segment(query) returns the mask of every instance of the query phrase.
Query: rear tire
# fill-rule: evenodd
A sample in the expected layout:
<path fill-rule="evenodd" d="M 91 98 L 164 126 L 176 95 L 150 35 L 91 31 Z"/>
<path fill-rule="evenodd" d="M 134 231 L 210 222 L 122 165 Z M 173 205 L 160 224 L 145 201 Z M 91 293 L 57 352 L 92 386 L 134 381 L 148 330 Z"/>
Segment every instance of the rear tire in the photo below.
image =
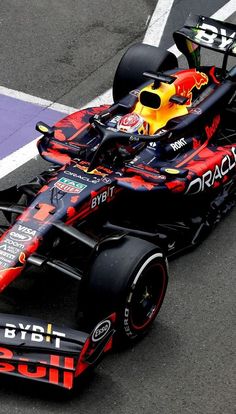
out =
<path fill-rule="evenodd" d="M 143 72 L 147 71 L 154 72 L 170 70 L 178 67 L 178 62 L 176 56 L 172 53 L 161 48 L 140 43 L 133 45 L 126 51 L 119 64 L 116 71 L 113 84 L 113 98 L 115 103 L 126 95 L 132 90 L 137 88 L 148 79 L 143 76 Z"/>
<path fill-rule="evenodd" d="M 150 327 L 157 315 L 161 307 L 165 295 L 168 279 L 167 263 L 160 249 L 148 241 L 132 237 L 126 237 L 120 243 L 100 252 L 95 259 L 91 267 L 88 277 L 87 285 L 84 295 L 84 315 L 86 320 L 91 324 L 90 328 L 94 327 L 96 323 L 106 317 L 113 312 L 117 312 L 117 338 L 124 340 L 131 340 L 143 336 Z"/>

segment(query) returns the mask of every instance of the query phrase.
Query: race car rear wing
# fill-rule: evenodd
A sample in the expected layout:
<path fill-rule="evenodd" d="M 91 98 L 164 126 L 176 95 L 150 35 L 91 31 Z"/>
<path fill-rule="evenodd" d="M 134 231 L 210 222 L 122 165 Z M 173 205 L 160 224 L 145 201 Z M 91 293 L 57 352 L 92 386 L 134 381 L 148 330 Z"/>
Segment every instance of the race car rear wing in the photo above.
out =
<path fill-rule="evenodd" d="M 79 376 L 90 366 L 94 365 L 98 361 L 102 354 L 111 349 L 112 345 L 112 339 L 114 332 L 115 314 L 111 315 L 96 326 L 90 335 L 86 333 L 66 328 L 59 327 L 51 323 L 29 317 L 0 313 L 0 373 L 21 377 L 47 383 L 69 389 L 73 388 L 74 379 Z"/>
<path fill-rule="evenodd" d="M 200 48 L 201 46 L 209 49 L 232 56 L 236 56 L 236 25 L 229 23 L 202 16 L 194 15 L 190 14 L 182 28 L 173 33 L 174 40 L 178 48 L 186 57 L 190 67 L 196 67 L 200 66 Z"/>

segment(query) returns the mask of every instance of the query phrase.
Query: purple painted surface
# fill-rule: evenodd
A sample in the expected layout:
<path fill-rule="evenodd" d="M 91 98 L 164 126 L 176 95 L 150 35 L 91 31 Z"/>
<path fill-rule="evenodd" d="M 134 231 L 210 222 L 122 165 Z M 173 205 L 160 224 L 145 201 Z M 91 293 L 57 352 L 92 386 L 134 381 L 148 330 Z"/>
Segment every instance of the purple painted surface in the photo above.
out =
<path fill-rule="evenodd" d="M 43 107 L 39 105 L 33 104 L 3 95 L 0 95 L 0 159 L 4 158 L 8 155 L 25 145 L 40 135 L 35 129 L 35 125 L 38 121 L 42 121 L 52 125 L 60 119 L 66 116 L 66 114 Z"/>

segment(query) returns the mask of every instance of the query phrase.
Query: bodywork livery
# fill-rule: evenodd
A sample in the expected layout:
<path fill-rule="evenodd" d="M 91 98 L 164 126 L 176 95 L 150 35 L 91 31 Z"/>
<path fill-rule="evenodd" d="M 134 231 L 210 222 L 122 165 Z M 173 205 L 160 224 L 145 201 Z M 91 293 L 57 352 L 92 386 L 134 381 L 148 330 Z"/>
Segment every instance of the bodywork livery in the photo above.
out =
<path fill-rule="evenodd" d="M 108 245 L 115 245 L 128 234 L 151 242 L 160 247 L 168 258 L 199 243 L 235 202 L 236 138 L 235 128 L 236 102 L 236 66 L 229 70 L 226 66 L 228 55 L 236 56 L 235 26 L 199 16 L 191 16 L 183 28 L 173 34 L 177 45 L 187 57 L 190 69 L 175 68 L 161 74 L 145 73 L 146 81 L 113 105 L 84 109 L 66 117 L 51 127 L 39 122 L 36 128 L 43 134 L 38 143 L 39 154 L 54 165 L 27 184 L 12 187 L 0 193 L 0 208 L 9 224 L 1 227 L 0 248 L 0 291 L 2 292 L 30 266 L 55 270 L 77 280 L 83 292 L 83 282 L 92 257 Z M 112 339 L 116 329 L 116 308 L 113 313 L 100 321 L 90 333 L 61 328 L 49 322 L 8 314 L 0 314 L 0 371 L 6 373 L 44 381 L 68 388 L 72 387 L 74 378 L 99 359 L 102 354 L 112 348 Z M 200 65 L 200 47 L 206 47 L 224 53 L 223 68 Z"/>

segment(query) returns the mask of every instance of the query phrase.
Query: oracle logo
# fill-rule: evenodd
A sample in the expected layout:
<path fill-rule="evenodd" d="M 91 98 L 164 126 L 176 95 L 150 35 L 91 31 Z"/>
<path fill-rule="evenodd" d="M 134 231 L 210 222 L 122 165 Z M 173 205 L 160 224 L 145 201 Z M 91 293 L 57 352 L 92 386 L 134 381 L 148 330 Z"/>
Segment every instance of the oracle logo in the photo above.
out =
<path fill-rule="evenodd" d="M 215 165 L 214 170 L 207 170 L 202 176 L 195 179 L 191 181 L 187 189 L 186 194 L 196 194 L 200 192 L 205 190 L 205 189 L 213 187 L 216 181 L 222 181 L 236 166 L 236 148 L 232 147 L 231 150 L 231 155 L 226 154 L 222 159 L 220 164 Z"/>

